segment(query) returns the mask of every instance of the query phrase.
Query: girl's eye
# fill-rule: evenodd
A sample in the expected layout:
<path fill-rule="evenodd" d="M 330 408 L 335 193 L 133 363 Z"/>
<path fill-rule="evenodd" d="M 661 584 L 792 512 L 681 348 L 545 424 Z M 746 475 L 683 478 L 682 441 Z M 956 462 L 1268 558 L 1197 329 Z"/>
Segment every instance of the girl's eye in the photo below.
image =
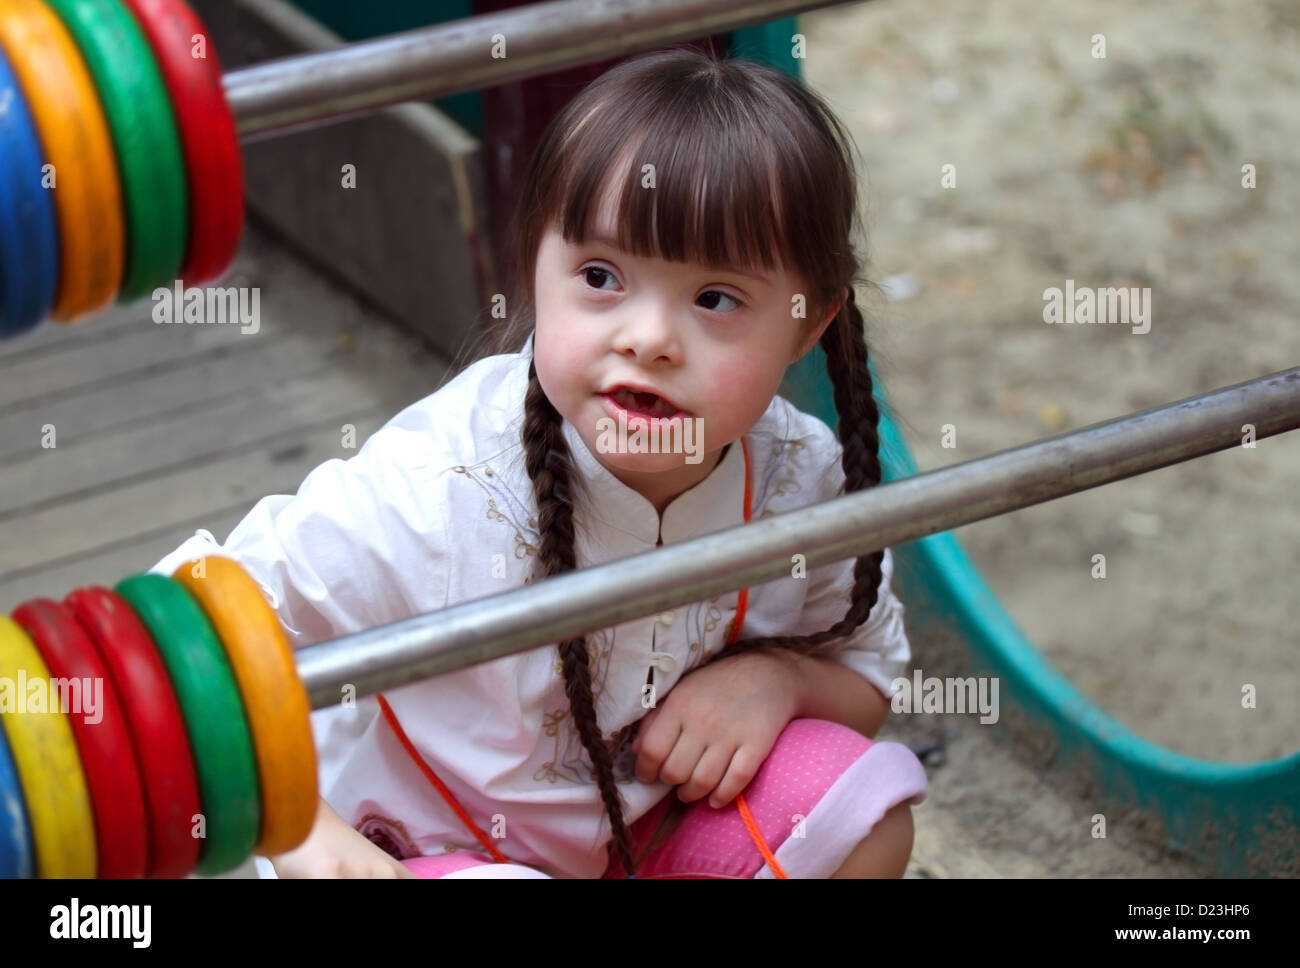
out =
<path fill-rule="evenodd" d="M 605 282 L 611 280 L 616 281 L 611 273 L 607 270 L 598 266 L 585 266 L 581 271 L 587 284 L 593 288 L 598 289 L 605 289 Z"/>
<path fill-rule="evenodd" d="M 703 307 L 712 311 L 729 311 L 724 307 L 719 308 L 718 299 L 728 300 L 735 304 L 736 308 L 740 308 L 741 304 L 736 298 L 718 290 L 708 290 L 700 295 L 699 300 Z"/>

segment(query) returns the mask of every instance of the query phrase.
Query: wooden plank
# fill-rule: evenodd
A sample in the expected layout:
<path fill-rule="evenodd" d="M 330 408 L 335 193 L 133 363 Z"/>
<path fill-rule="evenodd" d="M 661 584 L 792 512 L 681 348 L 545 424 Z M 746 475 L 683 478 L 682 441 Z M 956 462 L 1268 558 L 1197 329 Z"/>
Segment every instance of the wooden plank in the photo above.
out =
<path fill-rule="evenodd" d="M 152 302 L 138 302 L 128 305 L 117 305 L 71 324 L 60 324 L 48 320 L 23 335 L 0 340 L 0 362 L 5 364 L 34 359 L 71 343 L 87 341 L 102 343 L 111 341 L 119 331 L 148 319 L 152 308 Z"/>
<path fill-rule="evenodd" d="M 131 381 L 128 392 L 120 385 L 105 386 L 82 394 L 68 395 L 35 408 L 10 408 L 0 418 L 0 459 L 5 462 L 40 452 L 44 425 L 54 426 L 57 446 L 174 411 L 200 410 L 226 398 L 260 391 L 262 387 L 336 366 L 342 353 L 336 343 L 298 332 L 265 341 L 257 338 L 235 341 L 205 355 Z"/>
<path fill-rule="evenodd" d="M 278 440 L 288 433 L 341 426 L 362 412 L 387 412 L 392 415 L 432 391 L 445 368 L 445 363 L 432 369 L 421 355 L 410 354 L 385 369 L 382 381 L 347 369 L 324 371 L 222 399 L 198 409 L 172 410 L 155 419 L 78 439 L 10 461 L 0 479 L 0 519 L 136 480 L 156 478 L 189 465 Z"/>
<path fill-rule="evenodd" d="M 81 393 L 118 382 L 124 382 L 202 355 L 216 347 L 229 345 L 235 340 L 258 338 L 251 334 L 242 336 L 239 325 L 164 325 L 156 323 L 147 315 L 113 331 L 111 340 L 64 340 L 50 347 L 47 351 L 22 361 L 0 361 L 0 408 L 21 409 L 44 405 L 62 396 Z M 94 331 L 87 326 L 86 337 Z"/>
<path fill-rule="evenodd" d="M 27 570 L 9 577 L 0 577 L 0 612 L 7 613 L 31 598 L 44 597 L 61 600 L 72 590 L 92 584 L 110 587 L 127 576 L 146 571 L 190 537 L 198 528 L 206 528 L 219 540 L 223 540 L 253 506 L 246 502 L 239 507 L 221 512 L 213 511 L 195 519 L 141 535 L 133 535 L 129 540 L 82 553 L 55 563 Z M 302 468 L 303 477 L 311 468 Z"/>
<path fill-rule="evenodd" d="M 131 541 L 141 535 L 161 533 L 203 517 L 207 508 L 218 514 L 243 506 L 265 494 L 295 493 L 302 481 L 304 464 L 311 468 L 329 459 L 354 457 L 356 450 L 342 449 L 339 430 L 332 428 L 303 435 L 294 440 L 280 441 L 201 466 L 191 465 L 176 473 L 93 494 L 0 521 L 0 581 Z M 386 410 L 357 416 L 356 449 L 392 415 Z"/>

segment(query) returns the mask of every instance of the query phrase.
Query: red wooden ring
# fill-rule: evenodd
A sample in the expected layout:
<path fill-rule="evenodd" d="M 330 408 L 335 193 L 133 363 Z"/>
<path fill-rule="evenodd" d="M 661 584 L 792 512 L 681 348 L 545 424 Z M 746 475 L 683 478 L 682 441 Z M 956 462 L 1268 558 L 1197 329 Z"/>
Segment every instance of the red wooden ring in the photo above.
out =
<path fill-rule="evenodd" d="M 146 816 L 138 765 L 121 703 L 106 668 L 90 639 L 68 608 L 48 599 L 32 599 L 15 609 L 11 617 L 26 631 L 48 665 L 51 680 L 74 679 L 102 685 L 98 707 L 91 712 L 83 698 L 80 709 L 66 709 L 79 750 L 94 813 L 99 877 L 141 876 L 146 869 L 148 845 Z M 44 684 L 50 707 L 57 701 L 52 682 Z"/>
<path fill-rule="evenodd" d="M 201 843 L 192 833 L 194 816 L 202 812 L 198 781 L 185 722 L 166 668 L 149 633 L 128 603 L 114 592 L 104 587 L 86 587 L 73 591 L 63 600 L 89 635 L 108 669 L 123 706 L 141 771 L 149 828 L 149 856 L 147 872 L 150 876 L 183 877 L 192 872 L 198 863 Z"/>
<path fill-rule="evenodd" d="M 197 285 L 219 277 L 230 265 L 238 249 L 244 218 L 244 194 L 242 160 L 235 123 L 224 95 L 222 69 L 210 35 L 200 19 L 180 0 L 124 0 L 144 30 L 168 87 L 181 140 L 189 182 L 190 234 L 181 276 L 186 285 Z M 202 37 L 205 57 L 193 56 L 197 34 Z"/>

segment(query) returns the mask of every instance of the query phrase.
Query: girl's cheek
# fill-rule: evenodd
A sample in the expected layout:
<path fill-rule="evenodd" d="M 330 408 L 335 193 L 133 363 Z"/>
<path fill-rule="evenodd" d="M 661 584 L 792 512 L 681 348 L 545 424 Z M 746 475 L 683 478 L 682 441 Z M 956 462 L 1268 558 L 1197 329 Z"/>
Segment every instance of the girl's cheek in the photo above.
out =
<path fill-rule="evenodd" d="M 718 361 L 711 369 L 714 393 L 732 398 L 741 397 L 752 397 L 767 390 L 770 380 L 760 367 L 743 355 L 729 354 L 727 359 Z"/>

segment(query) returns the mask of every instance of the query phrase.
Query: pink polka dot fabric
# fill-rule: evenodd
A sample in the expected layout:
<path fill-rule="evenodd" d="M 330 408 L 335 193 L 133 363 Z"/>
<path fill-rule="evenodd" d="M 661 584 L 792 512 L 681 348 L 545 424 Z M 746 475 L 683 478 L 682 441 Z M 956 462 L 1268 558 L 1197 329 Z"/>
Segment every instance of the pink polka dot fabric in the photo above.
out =
<path fill-rule="evenodd" d="M 792 836 L 807 838 L 816 836 L 816 822 L 809 822 L 814 810 L 836 783 L 876 744 L 850 728 L 825 720 L 795 719 L 786 726 L 763 765 L 743 793 L 752 816 L 770 851 L 774 853 Z M 677 829 L 638 866 L 638 878 L 680 877 L 754 878 L 767 864 L 752 838 L 734 801 L 720 809 L 711 808 L 705 798 L 691 804 Z M 634 858 L 670 803 L 667 799 L 632 826 Z M 612 857 L 605 877 L 622 877 L 626 875 L 617 857 Z M 850 839 L 854 845 L 869 833 L 877 818 L 870 818 Z M 898 803 L 914 795 L 913 784 L 898 784 Z M 878 778 L 888 786 L 889 778 Z"/>
<path fill-rule="evenodd" d="M 790 721 L 743 795 L 767 846 L 789 877 L 824 877 L 835 871 L 887 810 L 902 802 L 919 803 L 924 799 L 927 784 L 923 767 L 907 747 L 892 742 L 876 743 L 847 727 L 832 722 L 807 718 Z M 678 826 L 638 866 L 637 878 L 749 878 L 774 876 L 748 831 L 735 802 L 714 810 L 704 797 L 688 806 Z M 420 877 L 439 877 L 493 861 L 489 855 L 459 850 L 454 853 L 402 861 Z M 630 827 L 633 857 L 639 857 L 671 803 L 673 793 Z M 613 849 L 604 878 L 626 876 Z"/>

